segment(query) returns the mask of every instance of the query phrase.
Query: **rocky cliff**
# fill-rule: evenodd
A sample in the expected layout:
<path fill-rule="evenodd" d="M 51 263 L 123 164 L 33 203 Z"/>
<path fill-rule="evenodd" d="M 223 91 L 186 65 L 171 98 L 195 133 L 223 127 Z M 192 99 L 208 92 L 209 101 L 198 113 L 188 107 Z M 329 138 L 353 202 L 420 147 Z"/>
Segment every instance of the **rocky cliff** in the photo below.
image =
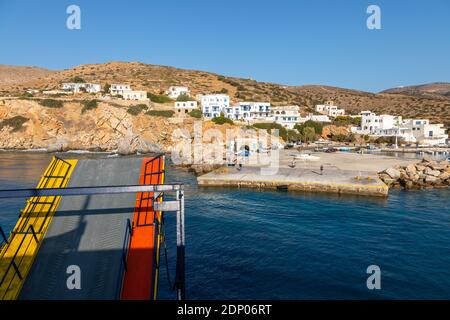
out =
<path fill-rule="evenodd" d="M 170 118 L 148 115 L 143 111 L 137 115 L 133 115 L 127 112 L 128 107 L 106 102 L 99 102 L 96 107 L 89 110 L 83 111 L 83 101 L 66 100 L 62 106 L 54 108 L 42 106 L 38 100 L 22 99 L 0 99 L 0 149 L 20 150 L 45 149 L 52 152 L 74 150 L 105 151 L 115 151 L 121 154 L 161 152 L 170 152 L 181 142 L 192 144 L 194 137 L 194 124 L 196 119 L 190 117 L 182 118 Z M 224 125 L 217 125 L 211 122 L 205 122 L 197 121 L 197 128 L 200 127 L 201 133 L 208 139 L 204 133 L 210 129 L 217 129 L 225 140 L 227 129 L 240 130 L 240 126 Z"/>

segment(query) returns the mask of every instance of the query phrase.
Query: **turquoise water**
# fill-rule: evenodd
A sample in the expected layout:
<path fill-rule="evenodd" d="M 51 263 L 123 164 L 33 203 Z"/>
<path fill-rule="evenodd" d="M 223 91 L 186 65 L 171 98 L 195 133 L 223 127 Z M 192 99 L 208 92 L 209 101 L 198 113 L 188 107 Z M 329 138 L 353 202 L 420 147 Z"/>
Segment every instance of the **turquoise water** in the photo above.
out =
<path fill-rule="evenodd" d="M 334 195 L 302 194 L 247 190 L 223 189 L 199 189 L 195 184 L 195 177 L 185 171 L 168 168 L 168 183 L 182 182 L 188 185 L 186 195 L 186 265 L 187 297 L 191 299 L 416 299 L 450 299 L 450 190 L 402 191 L 392 191 L 388 200 L 365 197 L 341 197 Z M 0 153 L 0 189 L 34 186 L 52 156 L 45 154 L 34 154 Z M 13 199 L 1 202 L 0 225 L 9 230 L 15 223 L 18 212 L 23 206 L 23 200 Z M 172 278 L 175 261 L 175 220 L 171 214 L 166 214 L 169 260 Z M 371 291 L 366 288 L 367 266 L 376 264 L 381 268 L 381 290 Z M 162 267 L 160 282 L 160 298 L 174 298 L 173 292 L 168 291 L 165 271 Z"/>

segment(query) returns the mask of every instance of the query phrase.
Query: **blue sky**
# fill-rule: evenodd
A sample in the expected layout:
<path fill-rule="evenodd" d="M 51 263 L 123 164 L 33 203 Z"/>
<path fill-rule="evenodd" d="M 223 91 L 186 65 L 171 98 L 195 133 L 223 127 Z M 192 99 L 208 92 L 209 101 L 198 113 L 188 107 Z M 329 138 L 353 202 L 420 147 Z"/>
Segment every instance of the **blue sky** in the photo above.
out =
<path fill-rule="evenodd" d="M 450 82 L 450 0 L 415 1 L 411 0 L 379 1 L 345 0 L 177 0 L 130 0 L 126 1 L 88 0 L 46 0 L 12 1 L 0 0 L 0 64 L 43 66 L 52 69 L 63 69 L 81 64 L 111 61 L 134 61 L 215 72 L 221 74 L 292 85 L 317 84 L 330 85 L 372 91 L 379 91 L 390 87 L 439 81 Z M 66 26 L 66 7 L 73 3 L 81 7 L 82 30 L 68 30 Z M 371 4 L 379 4 L 382 14 L 382 30 L 370 30 L 366 29 L 367 7 Z"/>

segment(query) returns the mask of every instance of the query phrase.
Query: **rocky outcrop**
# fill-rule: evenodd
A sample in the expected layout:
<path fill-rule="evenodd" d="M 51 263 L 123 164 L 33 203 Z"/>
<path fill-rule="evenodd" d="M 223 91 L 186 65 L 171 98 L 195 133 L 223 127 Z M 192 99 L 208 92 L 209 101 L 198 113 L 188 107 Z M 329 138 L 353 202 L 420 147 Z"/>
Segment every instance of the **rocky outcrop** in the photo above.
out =
<path fill-rule="evenodd" d="M 210 164 L 204 163 L 206 164 L 194 164 L 190 165 L 189 170 L 189 171 L 194 172 L 197 176 L 205 174 L 213 171 L 223 166 L 220 164 Z"/>
<path fill-rule="evenodd" d="M 442 188 L 450 186 L 450 163 L 446 161 L 439 162 L 433 161 L 425 157 L 420 163 L 415 164 L 411 164 L 407 166 L 398 166 L 384 170 L 385 171 L 379 173 L 380 179 L 390 187 L 393 188 L 418 189 L 429 188 Z"/>
<path fill-rule="evenodd" d="M 116 152 L 120 155 L 158 153 L 164 152 L 171 153 L 174 164 L 180 166 L 184 166 L 199 174 L 211 171 L 223 164 L 208 160 L 208 154 L 203 147 L 218 146 L 226 141 L 229 132 L 249 138 L 257 138 L 255 130 L 246 131 L 241 127 L 228 124 L 218 125 L 210 121 L 202 121 L 189 117 L 182 119 L 160 117 L 143 114 L 134 115 L 127 112 L 128 107 L 105 101 L 100 101 L 97 107 L 83 112 L 83 101 L 65 100 L 61 108 L 51 108 L 42 106 L 36 100 L 11 98 L 5 99 L 0 98 L 0 149 L 13 150 L 23 150 L 44 149 L 50 152 L 57 152 L 75 150 Z M 13 121 L 13 119 L 22 119 L 26 121 Z"/>
<path fill-rule="evenodd" d="M 8 125 L 0 126 L 0 149 L 15 150 L 22 150 L 45 149 L 50 152 L 56 152 L 74 150 L 116 151 L 121 154 L 150 153 L 169 151 L 174 143 L 171 132 L 179 128 L 192 130 L 192 120 L 188 119 L 182 123 L 176 124 L 171 123 L 169 118 L 156 117 L 140 114 L 136 116 L 128 113 L 126 107 L 119 107 L 106 102 L 100 102 L 97 108 L 83 112 L 81 102 L 67 100 L 62 108 L 49 108 L 41 106 L 37 101 L 30 100 L 12 99 L 0 100 L 0 123 L 18 116 L 26 117 L 27 121 L 19 127 L 12 127 Z"/>

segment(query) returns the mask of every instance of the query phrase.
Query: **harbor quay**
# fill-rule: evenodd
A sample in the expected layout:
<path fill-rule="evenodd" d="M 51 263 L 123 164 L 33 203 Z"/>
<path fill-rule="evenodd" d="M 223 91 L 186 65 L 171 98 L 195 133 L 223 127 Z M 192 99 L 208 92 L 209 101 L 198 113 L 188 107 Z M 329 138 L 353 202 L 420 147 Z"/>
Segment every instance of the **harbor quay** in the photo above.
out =
<path fill-rule="evenodd" d="M 278 168 L 271 175 L 262 169 L 266 167 L 256 165 L 224 166 L 197 178 L 198 184 L 204 187 L 227 187 L 273 189 L 292 191 L 321 192 L 370 196 L 387 197 L 389 192 L 388 186 L 378 178 L 378 173 L 390 167 L 398 165 L 406 165 L 417 162 L 416 160 L 404 159 L 379 155 L 342 152 L 330 154 L 326 153 L 301 153 L 295 150 L 280 150 Z"/>

